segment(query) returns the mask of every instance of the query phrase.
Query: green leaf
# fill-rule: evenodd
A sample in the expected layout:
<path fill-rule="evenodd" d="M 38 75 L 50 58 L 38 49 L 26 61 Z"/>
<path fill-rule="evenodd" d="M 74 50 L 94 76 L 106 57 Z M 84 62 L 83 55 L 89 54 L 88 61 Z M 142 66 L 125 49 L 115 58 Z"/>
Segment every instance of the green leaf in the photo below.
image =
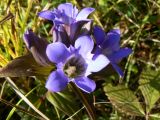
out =
<path fill-rule="evenodd" d="M 149 115 L 150 119 L 151 120 L 160 120 L 160 113 L 155 113 L 157 114 L 151 114 Z"/>
<path fill-rule="evenodd" d="M 48 91 L 46 95 L 46 97 L 51 104 L 55 107 L 62 111 L 67 115 L 70 116 L 72 115 L 79 110 L 78 104 L 76 102 L 75 97 L 71 96 L 72 95 L 68 92 L 70 91 L 64 92 L 60 92 L 56 93 L 50 92 Z M 75 120 L 80 120 L 81 118 L 80 114 L 79 113 L 73 117 Z"/>
<path fill-rule="evenodd" d="M 143 72 L 142 73 L 140 77 L 139 84 L 140 84 L 139 88 L 141 91 L 145 100 L 146 106 L 146 110 L 148 114 L 154 106 L 157 101 L 160 97 L 160 78 L 158 70 L 157 73 L 154 69 L 154 71 L 150 69 L 148 69 Z"/>
<path fill-rule="evenodd" d="M 104 87 L 105 94 L 106 94 L 113 105 L 120 111 L 126 113 L 130 115 L 139 116 L 144 116 L 144 112 L 141 105 L 138 100 L 136 96 L 135 96 L 133 92 L 123 85 L 113 86 L 110 84 L 106 84 Z"/>
<path fill-rule="evenodd" d="M 27 97 L 23 94 L 12 80 L 13 79 L 11 79 L 8 77 L 6 77 L 7 82 L 11 85 L 12 88 L 21 99 L 23 99 L 24 102 L 30 107 L 38 114 L 46 120 L 49 120 L 49 118 L 45 115 L 33 105 Z"/>
<path fill-rule="evenodd" d="M 6 119 L 6 120 L 10 120 L 14 113 L 16 109 L 16 107 L 13 107 L 11 111 L 9 113 Z M 25 95 L 25 97 L 29 97 L 27 96 L 30 95 L 33 91 L 37 89 L 37 86 L 35 87 Z M 17 103 L 16 105 L 18 106 L 22 101 L 23 103 L 23 99 L 20 99 Z"/>
<path fill-rule="evenodd" d="M 107 4 L 107 0 L 98 0 L 98 4 L 101 6 L 106 6 Z"/>
<path fill-rule="evenodd" d="M 55 66 L 54 65 L 45 67 L 40 65 L 36 62 L 31 54 L 27 55 L 24 56 L 20 57 L 19 57 L 11 61 L 4 67 L 0 69 L 0 77 L 15 77 L 30 76 L 39 76 L 41 75 L 48 76 L 51 71 L 55 69 Z"/>

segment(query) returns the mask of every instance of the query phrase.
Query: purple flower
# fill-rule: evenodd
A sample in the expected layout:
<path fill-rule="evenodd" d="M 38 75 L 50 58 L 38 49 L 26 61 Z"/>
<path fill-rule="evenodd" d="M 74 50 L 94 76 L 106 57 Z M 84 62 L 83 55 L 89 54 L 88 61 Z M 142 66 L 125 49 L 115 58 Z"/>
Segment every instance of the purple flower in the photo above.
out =
<path fill-rule="evenodd" d="M 63 26 L 64 27 L 63 30 L 64 34 L 66 32 L 68 35 L 71 41 L 70 41 L 73 45 L 75 41 L 76 38 L 77 40 L 79 33 L 80 35 L 81 29 L 83 26 L 85 24 L 92 21 L 91 19 L 87 19 L 88 15 L 94 11 L 94 8 L 90 8 L 90 7 L 82 9 L 79 13 L 78 10 L 78 9 L 70 3 L 66 3 L 64 4 L 60 4 L 57 9 L 52 10 L 48 10 L 40 12 L 38 15 L 43 18 L 53 21 L 54 25 L 54 29 L 52 30 L 55 30 L 56 34 L 60 34 L 56 32 L 59 32 L 59 24 L 61 27 L 61 31 Z M 59 41 L 57 40 L 57 36 L 54 37 L 55 41 Z M 62 39 L 61 41 L 63 41 Z"/>
<path fill-rule="evenodd" d="M 31 29 L 30 29 L 26 30 L 26 31 L 23 36 L 24 41 L 28 49 L 29 49 L 37 63 L 38 63 L 43 66 L 47 66 L 51 65 L 51 63 L 48 58 L 45 51 L 46 51 L 46 48 L 49 43 L 44 39 L 43 38 L 39 38 L 39 37 L 35 35 Z"/>
<path fill-rule="evenodd" d="M 75 46 L 70 46 L 68 49 L 63 43 L 59 42 L 52 43 L 47 46 L 46 53 L 50 61 L 51 61 L 54 63 L 56 63 L 57 69 L 56 71 L 51 72 L 51 73 L 48 78 L 46 85 L 46 88 L 51 91 L 56 92 L 58 92 L 62 90 L 66 87 L 69 82 L 72 82 L 76 84 L 79 88 L 88 93 L 93 92 L 96 87 L 96 86 L 95 82 L 87 77 L 89 75 L 93 72 L 98 72 L 109 64 L 109 60 L 104 55 L 100 54 L 94 60 L 92 59 L 93 55 L 91 52 L 94 46 L 93 40 L 88 36 L 82 36 L 77 39 L 75 43 Z"/>
<path fill-rule="evenodd" d="M 71 44 L 71 42 L 69 37 L 63 26 L 59 25 L 58 25 L 54 27 L 53 30 L 53 42 L 61 42 L 64 43 L 68 48 Z"/>
<path fill-rule="evenodd" d="M 107 33 L 104 32 L 100 27 L 96 26 L 94 28 L 94 35 L 97 45 L 95 53 L 97 54 L 101 54 L 101 53 L 105 55 L 109 59 L 111 64 L 116 71 L 120 76 L 123 76 L 123 72 L 117 64 L 122 58 L 126 57 L 133 52 L 132 51 L 130 48 L 120 48 L 120 43 L 119 45 L 120 39 L 120 30 L 118 29 L 114 29 L 110 31 Z"/>

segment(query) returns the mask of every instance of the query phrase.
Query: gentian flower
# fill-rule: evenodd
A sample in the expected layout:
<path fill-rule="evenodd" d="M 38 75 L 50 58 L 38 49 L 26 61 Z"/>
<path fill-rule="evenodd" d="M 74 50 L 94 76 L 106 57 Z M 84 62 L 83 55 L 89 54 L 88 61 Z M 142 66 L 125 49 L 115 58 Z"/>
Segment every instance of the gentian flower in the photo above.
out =
<path fill-rule="evenodd" d="M 48 41 L 42 38 L 41 38 L 34 34 L 32 30 L 30 29 L 26 30 L 26 31 L 23 36 L 24 41 L 27 47 L 32 54 L 37 63 L 38 63 L 43 66 L 50 66 L 51 64 L 51 63 L 48 58 L 46 54 L 46 48 L 49 43 L 48 42 Z"/>
<path fill-rule="evenodd" d="M 54 26 L 53 31 L 53 42 L 61 42 L 64 43 L 68 48 L 71 44 L 71 41 L 67 33 L 62 25 L 56 25 L 58 26 Z"/>
<path fill-rule="evenodd" d="M 133 52 L 132 51 L 130 48 L 120 48 L 120 43 L 119 45 L 120 39 L 120 30 L 118 29 L 114 29 L 110 31 L 107 33 L 104 32 L 100 27 L 96 26 L 94 28 L 94 37 L 96 41 L 97 47 L 96 45 L 96 49 L 95 51 L 96 55 L 99 54 L 104 54 L 109 59 L 111 64 L 116 71 L 120 76 L 123 76 L 124 75 L 123 72 L 117 64 L 122 58 L 126 57 Z"/>
<path fill-rule="evenodd" d="M 94 46 L 93 40 L 88 36 L 81 36 L 76 40 L 74 48 L 73 46 L 70 46 L 68 49 L 64 44 L 60 42 L 56 42 L 52 43 L 47 46 L 46 53 L 50 61 L 51 61 L 54 63 L 56 63 L 57 69 L 56 71 L 51 72 L 46 83 L 46 88 L 51 91 L 54 92 L 58 92 L 62 90 L 66 87 L 69 82 L 71 82 L 75 83 L 77 87 L 88 93 L 93 92 L 96 87 L 96 85 L 94 81 L 87 77 L 89 75 L 93 72 L 98 72 L 109 64 L 109 60 L 104 55 L 100 54 L 94 60 L 92 59 L 93 55 L 91 52 Z"/>
<path fill-rule="evenodd" d="M 70 41 L 73 45 L 78 36 L 81 31 L 82 26 L 87 23 L 92 21 L 91 19 L 87 19 L 88 15 L 94 11 L 94 8 L 90 8 L 90 7 L 82 9 L 79 13 L 78 10 L 78 9 L 70 3 L 66 3 L 64 4 L 60 4 L 57 9 L 52 10 L 48 10 L 44 11 L 38 13 L 39 16 L 48 20 L 49 20 L 53 21 L 54 25 L 54 29 L 56 33 L 57 34 L 59 26 L 60 25 L 64 27 L 63 32 L 66 32 L 68 35 L 71 41 Z M 57 39 L 57 36 L 54 37 L 55 41 L 59 41 Z M 61 41 L 63 41 L 62 39 Z M 61 29 L 62 31 L 62 28 Z"/>

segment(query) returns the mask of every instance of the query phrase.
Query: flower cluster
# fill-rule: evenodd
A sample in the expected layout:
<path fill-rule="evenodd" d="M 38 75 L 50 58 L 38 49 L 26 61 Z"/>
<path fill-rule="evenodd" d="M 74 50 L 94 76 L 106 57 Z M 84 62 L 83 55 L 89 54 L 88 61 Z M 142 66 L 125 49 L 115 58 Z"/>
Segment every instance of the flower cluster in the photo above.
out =
<path fill-rule="evenodd" d="M 90 24 L 94 21 L 86 18 L 94 11 L 94 8 L 85 8 L 80 11 L 74 6 L 70 3 L 66 3 L 64 4 L 60 4 L 57 9 L 52 10 L 48 10 L 38 13 L 39 16 L 45 19 L 53 21 L 53 30 L 52 28 L 53 36 L 53 43 L 49 43 L 45 42 L 42 38 L 37 37 L 31 30 L 27 30 L 24 35 L 24 40 L 28 48 L 32 53 L 37 62 L 41 64 L 41 65 L 56 64 L 57 70 L 51 72 L 46 83 L 46 88 L 51 91 L 58 92 L 62 90 L 66 87 L 69 82 L 73 82 L 79 88 L 88 93 L 95 91 L 96 86 L 95 82 L 88 77 L 88 75 L 101 70 L 106 67 L 109 63 L 113 66 L 120 76 L 123 76 L 123 72 L 116 64 L 124 57 L 128 56 L 132 51 L 131 49 L 127 48 L 120 48 L 119 42 L 120 40 L 120 30 L 116 29 L 106 33 L 99 27 L 95 26 L 93 31 L 93 35 L 95 42 L 93 40 L 91 36 L 91 30 L 84 26 L 87 24 Z"/>
<path fill-rule="evenodd" d="M 53 22 L 54 25 L 53 30 L 53 41 L 57 42 L 58 41 L 62 42 L 63 43 L 68 46 L 71 44 L 73 45 L 78 36 L 84 33 L 80 33 L 83 28 L 84 24 L 92 22 L 92 20 L 87 18 L 91 12 L 92 13 L 94 10 L 94 8 L 85 8 L 83 9 L 79 12 L 77 8 L 70 3 L 66 3 L 64 4 L 60 4 L 57 9 L 51 10 L 51 11 L 49 10 L 43 11 L 38 14 L 39 16 L 48 20 L 54 21 Z"/>

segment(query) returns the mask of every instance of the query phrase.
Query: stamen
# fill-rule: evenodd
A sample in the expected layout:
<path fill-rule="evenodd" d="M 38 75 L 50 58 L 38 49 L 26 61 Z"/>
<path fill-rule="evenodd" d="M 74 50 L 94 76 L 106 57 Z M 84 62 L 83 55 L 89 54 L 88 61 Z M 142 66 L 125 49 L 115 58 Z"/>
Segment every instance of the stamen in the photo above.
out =
<path fill-rule="evenodd" d="M 83 76 L 86 70 L 86 65 L 85 61 L 82 57 L 81 55 L 74 55 L 70 57 L 65 64 L 63 69 L 65 74 L 70 78 L 75 78 L 76 77 Z"/>

